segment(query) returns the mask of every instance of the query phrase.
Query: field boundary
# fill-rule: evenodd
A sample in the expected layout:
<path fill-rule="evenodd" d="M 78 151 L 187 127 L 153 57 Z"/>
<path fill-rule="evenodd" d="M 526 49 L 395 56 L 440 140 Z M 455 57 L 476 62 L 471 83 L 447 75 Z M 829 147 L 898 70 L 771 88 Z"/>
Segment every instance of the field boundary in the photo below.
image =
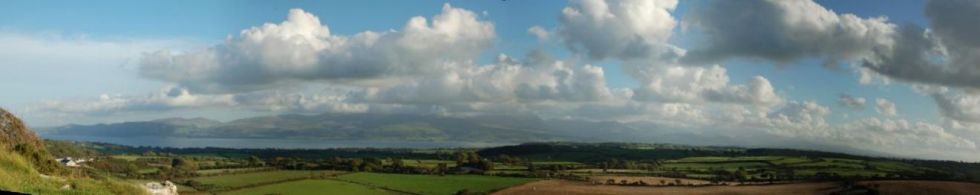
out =
<path fill-rule="evenodd" d="M 326 177 L 310 176 L 299 177 L 273 181 L 256 183 L 243 186 L 223 188 L 217 189 L 207 190 L 203 190 L 189 186 L 187 186 L 193 188 L 198 191 L 212 193 L 219 193 L 258 187 L 277 184 L 291 182 L 306 180 L 315 179 L 334 179 L 339 176 L 351 173 L 348 172 L 340 172 L 342 173 L 332 174 Z M 228 174 L 224 175 L 212 175 L 214 176 L 218 176 L 239 175 L 237 174 Z M 240 173 L 245 174 L 261 172 L 267 172 L 265 171 L 255 171 L 257 172 Z M 280 169 L 274 169 L 270 171 L 277 171 Z M 213 177 L 211 176 L 203 176 L 206 177 Z"/>
<path fill-rule="evenodd" d="M 328 179 L 335 180 L 349 183 L 372 187 L 389 191 L 412 195 L 425 195 L 423 194 L 400 190 L 393 189 L 381 186 L 370 184 L 346 180 L 334 177 L 335 178 L 325 178 Z"/>

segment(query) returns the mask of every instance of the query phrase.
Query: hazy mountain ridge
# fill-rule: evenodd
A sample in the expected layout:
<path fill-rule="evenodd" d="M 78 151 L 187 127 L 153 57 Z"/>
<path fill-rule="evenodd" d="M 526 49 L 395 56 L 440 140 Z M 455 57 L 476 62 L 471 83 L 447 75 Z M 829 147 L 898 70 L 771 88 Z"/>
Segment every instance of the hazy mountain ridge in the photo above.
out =
<path fill-rule="evenodd" d="M 668 128 L 642 123 L 625 123 L 610 121 L 592 121 L 565 119 L 543 119 L 531 116 L 488 115 L 467 117 L 405 114 L 353 114 L 327 113 L 315 115 L 304 115 L 294 114 L 254 117 L 223 122 L 202 118 L 169 118 L 150 121 L 87 125 L 72 125 L 38 129 L 40 135 L 112 137 L 230 138 L 258 138 L 281 139 L 407 141 L 438 142 L 514 143 L 557 141 L 608 142 L 665 143 L 711 146 L 723 145 L 749 147 L 811 149 L 884 157 L 903 157 L 898 155 L 845 146 L 827 144 L 767 134 L 761 132 L 732 134 L 721 132 L 703 133 L 672 130 Z M 747 137 L 766 138 L 762 141 L 742 139 Z"/>
<path fill-rule="evenodd" d="M 112 136 L 116 137 L 135 136 L 251 138 L 293 138 L 347 140 L 399 140 L 422 141 L 470 141 L 493 142 L 513 142 L 578 140 L 582 137 L 571 136 L 546 124 L 544 120 L 536 118 L 497 116 L 467 117 L 450 117 L 426 115 L 394 114 L 331 114 L 314 115 L 283 115 L 255 117 L 223 122 L 200 118 L 187 119 L 179 118 L 172 118 L 138 122 L 127 122 L 107 124 L 83 125 L 70 125 L 43 129 L 39 132 L 44 135 Z"/>

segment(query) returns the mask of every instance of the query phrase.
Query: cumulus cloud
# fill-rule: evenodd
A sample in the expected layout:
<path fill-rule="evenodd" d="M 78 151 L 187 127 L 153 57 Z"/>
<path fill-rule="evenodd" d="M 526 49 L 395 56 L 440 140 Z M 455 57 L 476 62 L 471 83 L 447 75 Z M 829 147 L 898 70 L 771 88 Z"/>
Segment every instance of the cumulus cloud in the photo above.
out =
<path fill-rule="evenodd" d="M 875 110 L 880 114 L 887 116 L 896 116 L 897 112 L 896 105 L 892 102 L 886 99 L 882 98 L 876 98 L 875 106 Z"/>
<path fill-rule="evenodd" d="M 902 26 L 899 36 L 895 37 L 895 48 L 891 50 L 878 51 L 876 61 L 865 62 L 864 66 L 891 77 L 908 81 L 949 86 L 976 88 L 980 87 L 980 57 L 980 41 L 975 35 L 980 29 L 976 24 L 980 23 L 980 19 L 973 16 L 980 11 L 980 2 L 974 1 L 952 0 L 948 1 L 928 1 L 925 7 L 925 15 L 929 22 L 929 30 L 913 25 Z"/>
<path fill-rule="evenodd" d="M 562 10 L 559 18 L 560 22 L 556 32 L 567 47 L 571 50 L 587 54 L 591 59 L 602 59 L 611 57 L 627 59 L 644 58 L 653 55 L 667 55 L 676 52 L 674 46 L 665 44 L 677 23 L 671 13 L 679 3 L 675 0 L 647 1 L 643 0 L 613 1 L 601 0 L 582 0 L 572 2 Z"/>
<path fill-rule="evenodd" d="M 67 102 L 63 101 L 51 101 L 46 103 L 35 109 L 39 110 L 66 113 L 93 114 L 101 114 L 124 113 L 138 111 L 151 111 L 168 110 L 178 108 L 191 108 L 215 106 L 230 106 L 239 104 L 232 95 L 204 95 L 192 94 L 186 89 L 174 87 L 166 87 L 158 92 L 145 96 L 125 96 L 104 94 L 100 95 L 98 99 Z"/>
<path fill-rule="evenodd" d="M 860 110 L 864 109 L 866 99 L 862 97 L 853 97 L 849 95 L 843 94 L 842 93 L 838 99 L 838 103 L 842 106 L 847 107 L 853 109 Z"/>
<path fill-rule="evenodd" d="M 939 125 L 922 122 L 912 122 L 901 119 L 896 120 L 871 118 L 850 123 L 842 124 L 837 132 L 842 134 L 834 135 L 841 139 L 859 143 L 863 143 L 871 145 L 879 145 L 899 147 L 903 149 L 917 147 L 936 148 L 976 149 L 976 143 L 953 134 L 949 133 L 947 129 Z"/>
<path fill-rule="evenodd" d="M 178 52 L 163 50 L 145 55 L 141 61 L 140 74 L 148 78 L 178 83 L 194 91 L 209 92 L 236 92 L 261 90 L 295 81 L 328 80 L 357 80 L 377 78 L 384 76 L 403 76 L 439 72 L 456 63 L 472 60 L 492 45 L 495 35 L 493 24 L 479 19 L 475 13 L 445 4 L 440 14 L 433 17 L 431 21 L 423 17 L 412 17 L 400 31 L 373 32 L 367 31 L 348 36 L 334 34 L 314 15 L 299 9 L 290 10 L 287 20 L 277 24 L 270 23 L 244 30 L 236 37 L 230 38 L 221 44 L 200 51 Z"/>
<path fill-rule="evenodd" d="M 812 101 L 791 102 L 779 109 L 764 115 L 759 115 L 750 110 L 730 110 L 728 114 L 735 113 L 742 115 L 735 120 L 731 117 L 716 118 L 713 123 L 721 128 L 741 128 L 745 131 L 762 130 L 772 134 L 829 144 L 844 145 L 859 148 L 864 148 L 887 153 L 914 155 L 920 157 L 943 158 L 963 158 L 962 153 L 968 153 L 976 149 L 976 142 L 950 132 L 953 127 L 949 127 L 925 122 L 915 122 L 904 119 L 890 119 L 868 118 L 837 124 L 827 123 L 825 117 L 832 113 L 829 108 Z"/>
<path fill-rule="evenodd" d="M 704 6 L 694 7 L 684 18 L 684 26 L 693 28 L 706 37 L 684 57 L 684 61 L 694 63 L 709 63 L 732 57 L 744 57 L 764 59 L 783 64 L 794 62 L 805 57 L 820 57 L 832 62 L 843 60 L 856 60 L 869 55 L 875 50 L 892 45 L 891 35 L 895 33 L 895 25 L 888 23 L 885 17 L 869 18 L 862 18 L 852 14 L 838 14 L 810 0 L 794 1 L 766 0 L 740 1 L 730 1 L 718 0 L 704 3 Z"/>
<path fill-rule="evenodd" d="M 533 26 L 528 29 L 528 33 L 529 33 L 533 35 L 538 39 L 542 41 L 549 40 L 552 33 L 540 26 Z"/>
<path fill-rule="evenodd" d="M 677 1 L 616 1 L 591 0 L 587 1 L 575 1 L 563 9 L 556 35 L 561 38 L 565 46 L 578 53 L 584 54 L 592 59 L 599 60 L 609 58 L 622 60 L 624 68 L 640 85 L 635 91 L 634 99 L 647 102 L 692 103 L 718 102 L 723 103 L 746 104 L 760 106 L 771 106 L 782 102 L 782 98 L 776 94 L 771 84 L 766 78 L 759 76 L 751 78 L 748 84 L 742 85 L 730 84 L 726 69 L 717 65 L 706 67 L 685 67 L 677 62 L 678 58 L 685 55 L 685 50 L 668 43 L 677 22 L 671 13 L 677 5 Z"/>
<path fill-rule="evenodd" d="M 760 76 L 753 77 L 747 85 L 735 85 L 729 84 L 729 79 L 726 69 L 716 65 L 708 67 L 662 66 L 652 66 L 637 72 L 637 79 L 644 79 L 639 82 L 646 84 L 636 89 L 634 98 L 638 100 L 649 101 L 684 102 L 723 102 L 767 106 L 781 103 L 784 99 L 776 94 L 774 89 L 768 80 Z"/>
<path fill-rule="evenodd" d="M 963 122 L 971 122 L 975 123 L 980 122 L 980 94 L 965 92 L 939 92 L 931 94 L 938 106 L 941 114 L 950 119 Z"/>
<path fill-rule="evenodd" d="M 791 102 L 787 105 L 767 115 L 768 118 L 765 122 L 771 127 L 790 127 L 806 129 L 823 129 L 828 128 L 829 125 L 825 122 L 824 117 L 830 114 L 831 110 L 827 107 L 819 104 L 813 101 L 806 101 L 804 102 Z"/>
<path fill-rule="evenodd" d="M 419 104 L 438 104 L 482 102 L 517 102 L 551 100 L 560 101 L 601 101 L 611 98 L 612 93 L 605 83 L 605 77 L 603 69 L 597 66 L 587 65 L 576 67 L 561 61 L 541 62 L 527 62 L 541 64 L 523 64 L 505 55 L 501 55 L 498 64 L 479 66 L 471 66 L 459 65 L 463 67 L 438 76 L 413 80 L 388 88 L 377 88 L 370 90 L 364 95 L 364 99 L 371 101 L 394 103 Z"/>

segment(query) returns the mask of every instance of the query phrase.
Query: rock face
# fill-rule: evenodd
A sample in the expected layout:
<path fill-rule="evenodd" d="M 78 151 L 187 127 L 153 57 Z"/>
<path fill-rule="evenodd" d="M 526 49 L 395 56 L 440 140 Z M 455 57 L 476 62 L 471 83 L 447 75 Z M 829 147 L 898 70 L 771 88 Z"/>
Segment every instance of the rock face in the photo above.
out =
<path fill-rule="evenodd" d="M 61 168 L 54 159 L 46 150 L 43 142 L 34 132 L 30 131 L 20 119 L 0 107 L 0 150 L 11 150 L 26 157 L 33 164 L 37 167 L 38 171 L 45 173 L 49 173 L 57 171 Z"/>
<path fill-rule="evenodd" d="M 148 194 L 155 195 L 178 195 L 177 186 L 171 182 L 170 181 L 166 181 L 164 182 L 150 182 L 146 183 L 143 187 L 147 190 Z"/>

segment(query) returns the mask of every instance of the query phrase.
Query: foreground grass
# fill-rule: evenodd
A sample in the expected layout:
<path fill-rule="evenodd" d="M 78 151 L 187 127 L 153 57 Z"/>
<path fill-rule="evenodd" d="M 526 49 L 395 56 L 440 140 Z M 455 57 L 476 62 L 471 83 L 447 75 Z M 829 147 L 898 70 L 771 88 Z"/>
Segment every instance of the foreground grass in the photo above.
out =
<path fill-rule="evenodd" d="M 530 178 L 523 178 L 501 177 L 474 175 L 448 175 L 444 176 L 432 175 L 414 175 L 398 174 L 368 173 L 364 173 L 358 173 L 342 175 L 338 177 L 339 179 L 372 186 L 382 187 L 394 190 L 423 194 L 439 195 L 448 194 L 453 194 L 460 190 L 467 189 L 471 192 L 489 192 L 521 184 L 535 180 Z"/>
<path fill-rule="evenodd" d="M 7 151 L 0 151 L 0 190 L 19 192 L 33 194 L 71 194 L 86 195 L 90 194 L 94 195 L 105 194 L 144 194 L 145 191 L 139 187 L 128 183 L 112 179 L 98 180 L 87 178 L 66 178 L 55 176 L 47 178 L 43 178 L 32 166 L 25 158 L 18 154 Z M 73 189 L 59 189 L 65 185 L 69 185 Z"/>
<path fill-rule="evenodd" d="M 339 194 L 375 195 L 380 195 L 393 194 L 388 191 L 369 187 L 362 185 L 340 181 L 319 179 L 313 180 L 304 180 L 267 185 L 222 193 L 218 194 L 256 195 L 275 194 L 304 195 Z"/>
<path fill-rule="evenodd" d="M 217 190 L 224 189 L 230 189 L 250 186 L 255 185 L 272 183 L 282 181 L 297 179 L 308 178 L 321 175 L 335 175 L 343 172 L 331 171 L 301 171 L 279 170 L 277 171 L 255 172 L 249 173 L 224 175 L 214 176 L 199 177 L 191 179 L 206 185 L 213 185 Z"/>

